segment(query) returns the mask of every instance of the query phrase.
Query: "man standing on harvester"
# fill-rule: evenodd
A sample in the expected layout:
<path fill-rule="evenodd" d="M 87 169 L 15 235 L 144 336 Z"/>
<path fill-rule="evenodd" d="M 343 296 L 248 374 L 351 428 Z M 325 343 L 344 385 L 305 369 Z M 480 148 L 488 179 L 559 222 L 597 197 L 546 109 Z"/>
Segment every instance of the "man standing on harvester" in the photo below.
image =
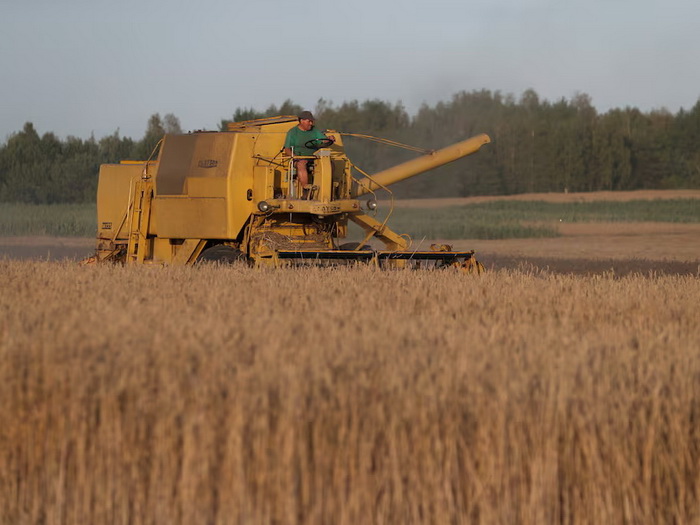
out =
<path fill-rule="evenodd" d="M 302 111 L 298 116 L 299 124 L 288 131 L 284 145 L 284 153 L 288 156 L 313 156 L 315 151 L 320 147 L 328 146 L 334 142 L 333 137 L 328 137 L 314 127 L 314 117 L 310 111 Z M 301 188 L 305 188 L 309 183 L 309 163 L 312 159 L 296 159 L 294 163 Z"/>

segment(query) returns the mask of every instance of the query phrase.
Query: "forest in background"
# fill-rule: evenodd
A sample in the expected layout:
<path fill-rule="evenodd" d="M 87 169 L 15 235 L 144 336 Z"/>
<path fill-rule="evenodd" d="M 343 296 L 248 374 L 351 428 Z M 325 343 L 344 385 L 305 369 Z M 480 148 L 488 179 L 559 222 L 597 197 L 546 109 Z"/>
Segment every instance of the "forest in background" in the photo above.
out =
<path fill-rule="evenodd" d="M 475 155 L 434 170 L 430 176 L 415 177 L 392 187 L 396 196 L 406 198 L 513 194 L 539 192 L 700 188 L 700 99 L 691 110 L 682 109 L 674 114 L 665 110 L 643 112 L 636 108 L 613 109 L 599 114 L 586 93 L 554 102 L 542 99 L 532 90 L 525 91 L 520 97 L 495 91 L 458 92 L 450 100 L 422 106 L 415 115 L 410 115 L 402 104 L 378 100 L 352 101 L 336 105 L 323 99 L 313 108 L 319 127 L 349 133 L 369 134 L 428 149 L 436 149 L 481 133 L 489 133 L 493 142 Z M 63 140 L 50 131 L 40 136 L 30 122 L 0 145 L 0 201 L 42 204 L 94 202 L 100 163 L 148 159 L 163 134 L 183 132 L 178 118 L 172 114 L 154 114 L 149 118 L 144 136 L 139 140 L 120 136 L 118 132 L 100 139 L 69 137 Z M 414 157 L 415 153 L 347 136 L 345 143 L 348 154 L 357 166 L 371 173 Z M 263 110 L 239 106 L 230 119 L 222 119 L 219 128 L 223 130 L 228 122 L 285 114 L 294 115 L 304 108 L 289 100 L 278 106 L 272 105 Z"/>

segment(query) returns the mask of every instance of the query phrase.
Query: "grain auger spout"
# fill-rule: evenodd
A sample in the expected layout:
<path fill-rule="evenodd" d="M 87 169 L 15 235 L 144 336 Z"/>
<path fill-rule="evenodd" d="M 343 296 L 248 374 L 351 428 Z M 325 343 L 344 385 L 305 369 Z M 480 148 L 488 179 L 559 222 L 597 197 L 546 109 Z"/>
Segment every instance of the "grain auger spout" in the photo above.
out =
<path fill-rule="evenodd" d="M 392 231 L 387 225 L 389 215 L 382 222 L 373 217 L 374 202 L 362 202 L 360 196 L 476 152 L 490 139 L 482 134 L 357 181 L 353 174 L 357 168 L 345 154 L 342 134 L 328 129 L 324 139 L 308 140 L 301 156 L 299 151 L 285 147 L 285 137 L 294 135 L 304 119 L 289 115 L 229 124 L 227 131 L 165 135 L 156 156 L 144 162 L 128 162 L 101 166 L 97 194 L 97 261 L 131 264 L 186 265 L 208 260 L 243 261 L 256 265 L 323 264 L 363 261 L 382 267 L 433 267 L 458 266 L 474 271 L 481 271 L 473 252 L 455 252 L 445 245 L 426 251 L 411 250 L 411 238 Z M 350 220 L 362 228 L 365 237 L 358 243 L 345 243 Z M 374 249 L 371 240 L 383 242 L 384 249 Z"/>
<path fill-rule="evenodd" d="M 478 152 L 483 145 L 490 143 L 490 137 L 484 133 L 476 136 L 387 169 L 358 181 L 355 196 L 359 197 L 367 193 L 380 189 L 459 159 Z"/>

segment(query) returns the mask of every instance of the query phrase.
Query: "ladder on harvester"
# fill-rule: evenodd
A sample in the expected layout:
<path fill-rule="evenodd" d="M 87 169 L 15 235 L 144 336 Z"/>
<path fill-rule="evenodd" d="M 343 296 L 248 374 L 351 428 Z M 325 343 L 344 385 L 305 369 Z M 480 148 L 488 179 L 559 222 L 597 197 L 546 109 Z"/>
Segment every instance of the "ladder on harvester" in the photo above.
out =
<path fill-rule="evenodd" d="M 137 263 L 142 263 L 145 257 L 147 246 L 147 237 L 153 194 L 153 185 L 150 178 L 142 178 L 134 182 L 129 214 L 129 233 L 126 260 L 126 264 Z"/>

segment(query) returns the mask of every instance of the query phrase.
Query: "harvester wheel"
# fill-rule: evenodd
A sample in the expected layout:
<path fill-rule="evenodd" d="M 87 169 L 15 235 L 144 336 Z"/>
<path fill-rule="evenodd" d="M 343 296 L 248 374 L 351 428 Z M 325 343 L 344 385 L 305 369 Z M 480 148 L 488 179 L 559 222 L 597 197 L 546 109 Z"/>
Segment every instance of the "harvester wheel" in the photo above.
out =
<path fill-rule="evenodd" d="M 224 264 L 229 264 L 241 261 L 248 261 L 247 256 L 239 250 L 228 245 L 218 244 L 204 250 L 197 259 L 198 262 L 218 262 Z"/>

